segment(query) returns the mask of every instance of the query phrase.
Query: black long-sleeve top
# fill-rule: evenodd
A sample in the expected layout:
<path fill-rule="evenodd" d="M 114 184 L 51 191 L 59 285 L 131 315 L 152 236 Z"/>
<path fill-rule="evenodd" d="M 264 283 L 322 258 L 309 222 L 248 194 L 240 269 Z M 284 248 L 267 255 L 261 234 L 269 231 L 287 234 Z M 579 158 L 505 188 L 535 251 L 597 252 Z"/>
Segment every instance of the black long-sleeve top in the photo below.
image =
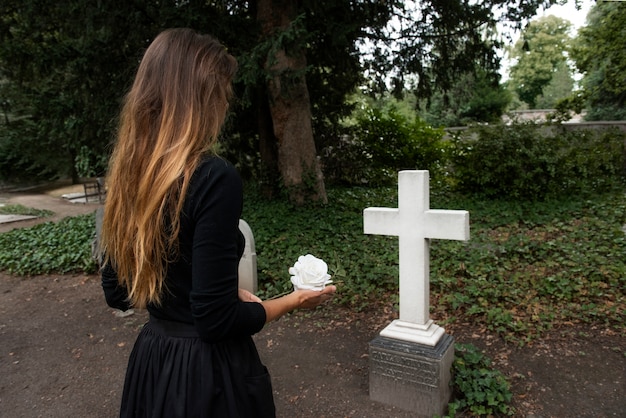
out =
<path fill-rule="evenodd" d="M 260 303 L 243 302 L 238 299 L 238 264 L 244 248 L 244 239 L 238 227 L 243 201 L 242 182 L 235 168 L 228 162 L 218 157 L 208 157 L 202 161 L 193 176 L 184 203 L 179 235 L 179 255 L 176 261 L 167 265 L 164 292 L 160 307 L 150 303 L 147 308 L 150 314 L 158 319 L 194 324 L 201 339 L 207 342 L 214 342 L 251 335 L 261 330 L 266 320 L 265 310 Z M 130 309 L 127 291 L 118 284 L 116 272 L 108 265 L 102 269 L 102 284 L 108 305 L 122 310 Z"/>

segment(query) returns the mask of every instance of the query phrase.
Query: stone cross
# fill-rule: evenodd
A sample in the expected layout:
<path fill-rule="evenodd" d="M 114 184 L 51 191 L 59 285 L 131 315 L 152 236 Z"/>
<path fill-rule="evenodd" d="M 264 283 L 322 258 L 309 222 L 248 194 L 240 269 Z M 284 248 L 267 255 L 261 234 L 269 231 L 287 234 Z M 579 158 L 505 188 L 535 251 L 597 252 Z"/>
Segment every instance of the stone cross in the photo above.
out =
<path fill-rule="evenodd" d="M 398 208 L 368 208 L 364 210 L 364 233 L 371 234 L 399 236 L 399 319 L 394 321 L 379 334 L 382 336 L 434 346 L 445 331 L 429 319 L 429 239 L 469 240 L 469 215 L 468 211 L 446 210 L 434 210 L 429 208 L 429 173 L 425 170 L 399 171 L 398 190 Z"/>

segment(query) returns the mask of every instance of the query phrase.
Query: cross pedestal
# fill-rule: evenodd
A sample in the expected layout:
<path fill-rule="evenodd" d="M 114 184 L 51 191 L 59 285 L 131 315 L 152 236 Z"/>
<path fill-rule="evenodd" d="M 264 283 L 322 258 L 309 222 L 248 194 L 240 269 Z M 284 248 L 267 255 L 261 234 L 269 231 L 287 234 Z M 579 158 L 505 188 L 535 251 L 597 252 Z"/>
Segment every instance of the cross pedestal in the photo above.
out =
<path fill-rule="evenodd" d="M 399 318 L 386 327 L 370 344 L 370 399 L 416 412 L 425 418 L 444 414 L 450 395 L 451 366 L 454 358 L 453 338 L 429 318 L 429 239 L 469 240 L 469 213 L 465 211 L 430 209 L 428 171 L 400 171 L 398 183 L 398 208 L 368 208 L 364 210 L 364 233 L 399 236 Z"/>

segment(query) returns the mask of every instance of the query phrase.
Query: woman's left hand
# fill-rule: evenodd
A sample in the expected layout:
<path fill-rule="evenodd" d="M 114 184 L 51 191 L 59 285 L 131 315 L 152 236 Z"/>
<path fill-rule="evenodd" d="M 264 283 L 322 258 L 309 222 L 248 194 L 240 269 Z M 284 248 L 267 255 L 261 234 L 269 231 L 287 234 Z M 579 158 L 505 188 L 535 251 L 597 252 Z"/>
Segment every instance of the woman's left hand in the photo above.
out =
<path fill-rule="evenodd" d="M 252 293 L 244 289 L 240 288 L 238 290 L 238 297 L 241 301 L 246 302 L 254 302 L 261 303 L 262 301 L 261 299 Z"/>

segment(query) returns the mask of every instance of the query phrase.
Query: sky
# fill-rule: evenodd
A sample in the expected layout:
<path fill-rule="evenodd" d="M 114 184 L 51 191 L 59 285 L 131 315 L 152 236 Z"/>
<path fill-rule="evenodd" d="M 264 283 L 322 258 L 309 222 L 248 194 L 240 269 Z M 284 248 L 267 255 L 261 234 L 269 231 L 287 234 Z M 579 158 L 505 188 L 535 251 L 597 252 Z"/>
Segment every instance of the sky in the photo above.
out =
<path fill-rule="evenodd" d="M 581 10 L 576 10 L 574 0 L 568 0 L 566 4 L 562 6 L 555 5 L 544 11 L 542 11 L 536 16 L 538 17 L 550 15 L 554 15 L 561 18 L 569 20 L 573 25 L 577 29 L 585 25 L 586 16 L 592 5 L 594 5 L 596 1 L 588 0 L 581 0 Z M 571 34 L 575 36 L 575 33 Z"/>

